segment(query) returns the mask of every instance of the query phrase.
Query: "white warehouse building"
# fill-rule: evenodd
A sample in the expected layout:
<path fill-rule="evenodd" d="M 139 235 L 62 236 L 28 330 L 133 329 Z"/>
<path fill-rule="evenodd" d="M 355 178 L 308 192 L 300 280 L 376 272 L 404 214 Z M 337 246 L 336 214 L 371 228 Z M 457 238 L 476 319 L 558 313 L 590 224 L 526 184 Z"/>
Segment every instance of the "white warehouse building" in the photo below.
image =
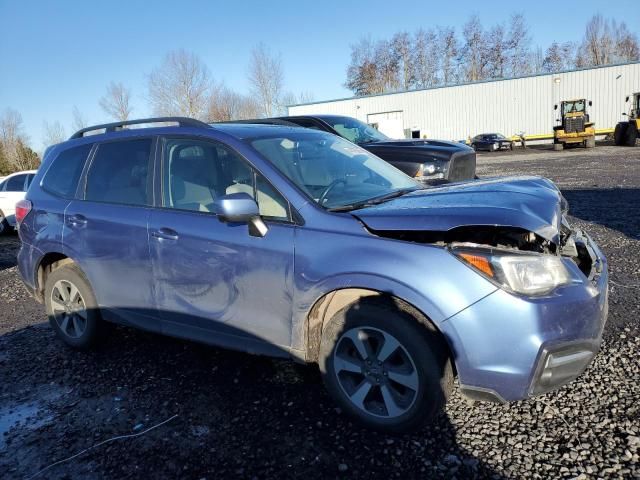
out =
<path fill-rule="evenodd" d="M 288 107 L 289 115 L 331 114 L 351 116 L 375 126 L 391 137 L 435 138 L 449 140 L 465 140 L 481 133 L 502 133 L 508 136 L 524 133 L 524 136 L 551 134 L 559 114 L 553 107 L 561 101 L 582 98 L 593 101 L 588 113 L 597 130 L 613 129 L 618 121 L 623 120 L 622 112 L 628 112 L 630 106 L 625 103 L 625 97 L 640 90 L 640 62 L 624 64 L 529 76 L 415 90 L 294 105 Z"/>

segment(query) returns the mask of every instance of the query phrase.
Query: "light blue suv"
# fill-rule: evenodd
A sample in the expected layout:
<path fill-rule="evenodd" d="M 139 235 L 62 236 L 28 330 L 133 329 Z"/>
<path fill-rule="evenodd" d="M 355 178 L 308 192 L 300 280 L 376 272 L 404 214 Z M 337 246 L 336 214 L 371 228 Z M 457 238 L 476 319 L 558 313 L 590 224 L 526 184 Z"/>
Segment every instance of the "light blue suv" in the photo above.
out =
<path fill-rule="evenodd" d="M 45 306 L 53 328 L 65 344 L 84 349 L 104 335 L 108 321 L 257 354 L 287 357 L 318 364 L 331 394 L 344 410 L 370 427 L 398 433 L 422 426 L 441 410 L 457 375 L 461 392 L 472 399 L 502 402 L 524 399 L 553 389 L 579 376 L 598 351 L 607 313 L 607 268 L 605 258 L 590 237 L 566 224 L 566 201 L 551 181 L 538 177 L 495 178 L 428 188 L 367 151 L 332 134 L 296 127 L 242 124 L 208 125 L 191 119 L 171 117 L 102 125 L 84 129 L 48 151 L 24 201 L 16 207 L 20 238 L 19 269 L 25 284 Z"/>

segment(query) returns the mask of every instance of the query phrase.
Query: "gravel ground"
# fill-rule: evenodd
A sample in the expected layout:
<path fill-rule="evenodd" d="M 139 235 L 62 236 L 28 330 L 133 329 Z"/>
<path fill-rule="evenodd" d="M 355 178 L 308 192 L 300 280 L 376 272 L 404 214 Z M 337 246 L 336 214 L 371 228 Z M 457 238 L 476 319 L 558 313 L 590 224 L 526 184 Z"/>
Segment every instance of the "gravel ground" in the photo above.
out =
<path fill-rule="evenodd" d="M 548 176 L 559 184 L 572 207 L 572 221 L 590 232 L 609 258 L 611 272 L 610 313 L 602 352 L 581 378 L 557 392 L 505 406 L 477 403 L 471 406 L 455 391 L 445 412 L 430 429 L 410 436 L 394 437 L 368 431 L 352 424 L 329 399 L 314 368 L 217 349 L 118 327 L 110 339 L 95 352 L 81 353 L 62 348 L 48 327 L 41 306 L 29 297 L 19 282 L 14 262 L 19 240 L 14 236 L 0 237 L 0 478 L 28 478 L 46 466 L 118 435 L 143 434 L 109 442 L 40 474 L 37 478 L 285 478 L 292 477 L 323 478 L 640 478 L 640 368 L 639 301 L 640 291 L 640 150 L 600 146 L 591 152 L 579 149 L 558 153 L 542 149 L 479 155 L 479 175 L 530 173 Z M 142 432 L 167 419 L 172 420 L 146 433 Z"/>

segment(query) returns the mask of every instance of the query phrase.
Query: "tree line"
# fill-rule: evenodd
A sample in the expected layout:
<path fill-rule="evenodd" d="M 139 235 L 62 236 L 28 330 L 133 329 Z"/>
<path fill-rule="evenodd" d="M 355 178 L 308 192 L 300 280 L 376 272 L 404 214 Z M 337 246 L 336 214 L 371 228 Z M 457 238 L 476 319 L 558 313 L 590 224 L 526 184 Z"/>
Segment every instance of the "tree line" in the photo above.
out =
<path fill-rule="evenodd" d="M 313 101 L 313 96 L 308 91 L 297 95 L 285 89 L 284 72 L 281 55 L 272 53 L 264 44 L 259 44 L 251 52 L 247 75 L 250 91 L 246 94 L 239 93 L 213 77 L 209 68 L 196 54 L 183 49 L 167 52 L 161 64 L 148 73 L 146 89 L 141 95 L 147 101 L 148 111 L 154 116 L 185 116 L 208 122 L 216 122 L 265 117 L 286 113 L 286 106 L 294 103 Z M 0 116 L 0 175 L 20 170 L 36 168 L 40 161 L 38 154 L 28 147 L 29 140 L 24 131 L 22 118 L 18 112 L 7 108 Z M 106 86 L 104 95 L 97 101 L 108 120 L 128 121 L 134 111 L 132 90 L 122 82 L 112 81 Z M 43 149 L 68 139 L 68 131 L 59 120 L 43 121 Z M 77 107 L 73 105 L 71 131 L 77 131 L 90 125 L 86 117 Z"/>
<path fill-rule="evenodd" d="M 551 73 L 564 70 L 640 60 L 640 47 L 637 35 L 629 30 L 624 22 L 619 22 L 596 15 L 587 22 L 583 40 L 560 43 L 554 40 L 544 51 L 541 47 L 532 47 L 528 24 L 523 14 L 513 14 L 506 23 L 498 23 L 487 28 L 482 25 L 478 16 L 471 16 L 459 32 L 454 27 L 436 27 L 428 29 L 419 29 L 412 33 L 401 31 L 394 34 L 391 38 L 374 40 L 367 36 L 351 46 L 351 60 L 347 68 L 345 86 L 357 96 L 503 78 L 507 78 L 540 73 Z"/>

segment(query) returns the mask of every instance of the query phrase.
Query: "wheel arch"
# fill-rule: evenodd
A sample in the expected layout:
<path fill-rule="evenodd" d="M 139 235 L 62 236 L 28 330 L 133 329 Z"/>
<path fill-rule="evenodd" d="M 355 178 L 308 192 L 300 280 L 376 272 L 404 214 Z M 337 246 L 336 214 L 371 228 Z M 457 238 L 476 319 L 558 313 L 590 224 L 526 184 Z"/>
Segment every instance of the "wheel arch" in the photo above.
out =
<path fill-rule="evenodd" d="M 48 252 L 41 257 L 35 268 L 35 273 L 34 277 L 35 281 L 35 295 L 38 301 L 42 302 L 44 299 L 44 288 L 47 277 L 52 271 L 62 265 L 66 264 L 77 263 L 72 259 L 63 253 L 57 252 Z"/>
<path fill-rule="evenodd" d="M 411 303 L 393 294 L 371 288 L 353 287 L 337 288 L 326 293 L 317 299 L 307 314 L 305 324 L 305 361 L 310 362 L 317 362 L 318 360 L 322 335 L 326 324 L 336 313 L 345 307 L 366 298 L 376 298 L 392 304 L 397 308 L 409 314 L 426 327 L 439 334 L 442 338 L 442 346 L 446 349 L 446 353 L 451 360 L 452 365 L 455 371 L 455 364 L 453 352 L 445 336 L 434 321 L 424 312 Z"/>

